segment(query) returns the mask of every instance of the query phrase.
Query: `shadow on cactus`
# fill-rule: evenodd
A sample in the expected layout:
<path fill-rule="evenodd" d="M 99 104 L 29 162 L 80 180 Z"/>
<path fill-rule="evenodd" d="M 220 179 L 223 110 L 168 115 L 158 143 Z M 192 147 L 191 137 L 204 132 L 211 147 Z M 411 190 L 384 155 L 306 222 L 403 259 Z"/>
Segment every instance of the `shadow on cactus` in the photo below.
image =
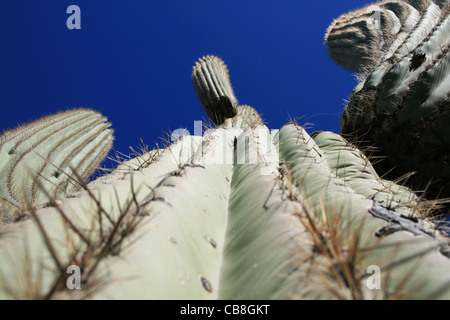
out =
<path fill-rule="evenodd" d="M 352 142 L 363 148 L 368 145 L 375 146 L 384 160 L 376 164 L 376 169 L 392 179 L 413 172 L 407 184 L 417 190 L 424 190 L 428 198 L 433 199 L 450 197 L 450 168 L 448 164 L 450 157 L 450 137 L 448 129 L 450 122 L 450 49 L 450 9 L 448 1 L 382 1 L 343 15 L 332 23 L 326 35 L 326 43 L 332 59 L 343 67 L 361 73 L 361 81 L 353 91 L 341 116 L 341 124 L 342 134 Z"/>
<path fill-rule="evenodd" d="M 117 167 L 86 184 L 86 178 L 105 156 L 112 142 L 111 130 L 98 113 L 82 109 L 58 114 L 5 133 L 1 138 L 0 155 L 4 161 L 0 176 L 6 188 L 1 190 L 0 256 L 5 263 L 0 272 L 0 298 L 25 299 L 303 299 L 450 299 L 449 238 L 427 217 L 436 211 L 438 203 L 428 201 L 408 187 L 380 177 L 368 157 L 353 144 L 340 135 L 330 132 L 308 132 L 293 120 L 277 131 L 270 131 L 255 108 L 238 103 L 231 85 L 228 69 L 222 59 L 209 54 L 196 62 L 192 75 L 193 86 L 206 113 L 215 126 L 207 128 L 202 136 L 180 135 L 172 144 L 167 137 L 152 151 L 142 142 L 141 151 L 131 148 L 134 159 L 120 159 Z M 384 41 L 383 54 L 387 54 L 392 46 L 401 47 L 422 24 L 434 29 L 427 41 L 447 36 L 438 30 L 445 27 L 448 10 L 431 3 L 416 9 L 405 2 L 387 1 L 374 5 L 381 15 L 382 31 L 390 34 L 372 41 Z M 384 55 L 370 59 L 358 50 L 361 62 L 353 61 L 352 69 L 365 70 L 365 81 L 357 87 L 362 91 L 366 83 L 378 78 L 380 86 L 369 90 L 404 90 L 405 95 L 417 93 L 400 81 L 391 81 L 400 74 L 383 75 L 406 65 L 401 74 L 412 81 L 422 81 L 426 78 L 415 73 L 420 60 L 400 48 L 382 73 L 377 65 Z M 343 125 L 360 123 L 370 125 L 373 106 L 367 98 L 356 112 L 349 104 L 343 114 Z M 329 29 L 339 43 L 338 29 L 347 35 L 359 31 L 347 26 L 348 21 L 366 21 L 371 13 L 356 11 L 356 20 L 342 18 Z M 436 66 L 425 54 L 424 62 L 437 72 L 441 80 L 447 69 Z M 423 21 L 433 16 L 440 27 L 433 28 Z M 24 221 L 20 219 L 25 211 L 33 218 Z M 391 131 L 374 130 L 388 138 Z M 378 140 L 370 140 L 372 145 L 382 150 Z M 447 60 L 446 56 L 433 61 L 439 65 Z M 440 91 L 432 86 L 424 95 Z M 385 164 L 397 155 L 386 154 Z M 429 44 L 426 50 L 439 50 Z"/>

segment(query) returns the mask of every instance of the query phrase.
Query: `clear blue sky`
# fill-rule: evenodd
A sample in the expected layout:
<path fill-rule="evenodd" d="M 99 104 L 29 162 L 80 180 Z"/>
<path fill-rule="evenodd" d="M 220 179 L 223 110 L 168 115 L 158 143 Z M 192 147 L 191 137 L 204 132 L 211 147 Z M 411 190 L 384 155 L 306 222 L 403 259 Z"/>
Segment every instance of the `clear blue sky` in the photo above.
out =
<path fill-rule="evenodd" d="M 193 90 L 190 77 L 194 62 L 203 55 L 214 54 L 223 58 L 229 67 L 232 84 L 239 102 L 253 106 L 262 114 L 270 129 L 280 128 L 289 118 L 302 117 L 300 124 L 307 121 L 314 124 L 309 131 L 328 130 L 339 132 L 339 116 L 356 81 L 351 73 L 338 67 L 329 59 L 323 44 L 325 31 L 332 20 L 341 14 L 371 2 L 362 0 L 316 1 L 175 0 L 171 1 L 125 0 L 110 1 L 90 0 L 41 0 L 37 1 L 1 0 L 0 5 L 0 132 L 20 124 L 59 111 L 77 107 L 93 108 L 107 116 L 115 131 L 114 148 L 129 155 L 128 146 L 137 147 L 141 139 L 151 147 L 164 132 L 186 127 L 193 135 L 195 120 L 201 120 L 206 116 Z M 67 15 L 66 10 L 69 5 L 78 5 L 81 10 L 81 30 L 69 30 L 66 26 Z"/>

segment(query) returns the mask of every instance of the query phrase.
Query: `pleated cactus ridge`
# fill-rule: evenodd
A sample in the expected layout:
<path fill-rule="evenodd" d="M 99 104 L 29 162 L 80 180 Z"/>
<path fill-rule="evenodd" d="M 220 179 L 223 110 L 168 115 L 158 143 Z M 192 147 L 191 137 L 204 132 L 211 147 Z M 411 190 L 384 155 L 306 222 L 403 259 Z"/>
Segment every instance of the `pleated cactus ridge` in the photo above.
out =
<path fill-rule="evenodd" d="M 48 116 L 21 126 L 13 130 L 6 131 L 0 138 L 0 207 L 9 212 L 12 216 L 8 218 L 3 215 L 2 220 L 11 220 L 14 216 L 13 212 L 19 211 L 31 206 L 40 207 L 47 203 L 51 199 L 61 198 L 80 188 L 78 181 L 86 182 L 101 162 L 106 156 L 112 145 L 113 138 L 111 126 L 100 113 L 87 109 L 75 109 Z"/>
<path fill-rule="evenodd" d="M 367 28 L 369 24 L 374 24 L 373 13 L 365 8 L 344 15 L 332 24 L 327 35 L 330 54 L 335 61 L 352 70 L 362 72 L 362 79 L 351 94 L 347 105 L 341 114 L 341 132 L 350 140 L 363 148 L 367 146 L 376 147 L 379 151 L 378 155 L 387 157 L 376 166 L 380 173 L 390 172 L 389 177 L 394 178 L 413 172 L 410 182 L 415 189 L 426 189 L 429 198 L 444 198 L 450 196 L 450 170 L 448 165 L 450 134 L 450 99 L 450 7 L 447 1 L 383 1 L 374 4 L 371 8 L 380 8 L 381 20 L 380 28 Z M 350 67 L 346 61 L 339 61 L 353 55 L 347 51 L 365 52 L 354 59 L 355 65 Z M 370 59 L 363 57 L 368 54 Z"/>

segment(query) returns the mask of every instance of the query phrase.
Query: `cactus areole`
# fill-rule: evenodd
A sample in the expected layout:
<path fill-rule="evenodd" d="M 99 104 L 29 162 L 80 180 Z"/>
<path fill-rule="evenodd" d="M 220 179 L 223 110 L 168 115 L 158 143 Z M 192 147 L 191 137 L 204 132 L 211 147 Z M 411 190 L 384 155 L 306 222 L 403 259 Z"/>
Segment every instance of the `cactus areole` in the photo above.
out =
<path fill-rule="evenodd" d="M 112 142 L 112 130 L 99 113 L 85 109 L 66 111 L 5 132 L 0 140 L 0 299 L 369 299 L 450 298 L 450 267 L 448 237 L 427 217 L 435 211 L 436 202 L 425 200 L 408 187 L 380 177 L 365 154 L 339 134 L 324 131 L 308 134 L 302 126 L 292 122 L 271 133 L 256 109 L 238 103 L 231 85 L 228 69 L 219 57 L 208 55 L 196 62 L 192 75 L 193 86 L 207 115 L 217 125 L 202 136 L 182 136 L 175 142 L 150 151 L 145 149 L 133 159 L 121 162 L 114 170 L 87 184 L 87 178 L 107 154 Z M 444 130 L 445 108 L 448 104 L 448 7 L 445 3 L 384 1 L 373 5 L 372 12 L 362 9 L 334 21 L 327 36 L 332 58 L 353 70 L 367 70 L 367 78 L 355 89 L 342 117 L 343 131 L 358 143 L 361 129 L 402 167 L 402 157 L 393 151 L 396 139 L 390 135 L 408 127 L 412 136 L 423 132 L 419 153 L 441 150 L 446 143 Z M 366 25 L 374 11 L 381 15 L 381 29 L 375 32 Z M 410 165 L 424 172 L 412 150 Z M 375 47 L 383 49 L 371 58 L 366 54 Z M 430 125 L 431 118 L 443 125 L 434 129 Z M 345 59 L 349 53 L 360 60 Z M 356 42 L 355 35 L 368 35 Z"/>

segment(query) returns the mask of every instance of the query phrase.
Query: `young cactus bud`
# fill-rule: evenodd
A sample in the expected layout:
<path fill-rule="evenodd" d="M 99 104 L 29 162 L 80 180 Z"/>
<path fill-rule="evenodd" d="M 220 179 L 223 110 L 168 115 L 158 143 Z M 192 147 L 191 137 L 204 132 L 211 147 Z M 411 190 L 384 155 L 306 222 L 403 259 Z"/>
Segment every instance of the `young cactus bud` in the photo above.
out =
<path fill-rule="evenodd" d="M 233 92 L 229 78 L 227 66 L 225 64 L 220 58 L 212 55 L 209 55 L 199 60 L 194 67 L 192 78 L 194 88 L 209 118 L 215 123 L 219 125 L 223 123 L 225 119 L 235 117 L 237 110 L 237 100 Z"/>
<path fill-rule="evenodd" d="M 97 112 L 87 109 L 76 109 L 45 117 L 4 133 L 0 138 L 0 198 L 8 203 L 23 207 L 28 204 L 38 207 L 42 206 L 49 200 L 48 196 L 58 198 L 63 196 L 80 186 L 75 183 L 80 178 L 85 182 L 108 153 L 112 143 L 112 130 L 108 128 L 110 124 L 105 122 L 105 118 Z"/>

